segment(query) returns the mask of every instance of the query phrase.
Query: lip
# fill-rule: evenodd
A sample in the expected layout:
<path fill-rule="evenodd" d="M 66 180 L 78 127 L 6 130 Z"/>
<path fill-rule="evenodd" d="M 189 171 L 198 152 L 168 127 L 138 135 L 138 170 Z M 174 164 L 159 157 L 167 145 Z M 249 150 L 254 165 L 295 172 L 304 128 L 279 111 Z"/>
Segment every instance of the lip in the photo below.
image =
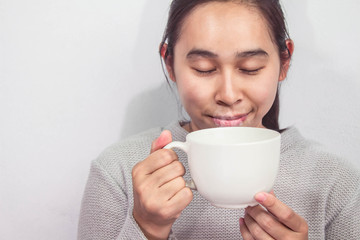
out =
<path fill-rule="evenodd" d="M 249 114 L 239 114 L 241 115 L 227 116 L 213 116 L 211 117 L 216 126 L 221 127 L 232 127 L 239 126 L 243 125 L 248 115 Z"/>

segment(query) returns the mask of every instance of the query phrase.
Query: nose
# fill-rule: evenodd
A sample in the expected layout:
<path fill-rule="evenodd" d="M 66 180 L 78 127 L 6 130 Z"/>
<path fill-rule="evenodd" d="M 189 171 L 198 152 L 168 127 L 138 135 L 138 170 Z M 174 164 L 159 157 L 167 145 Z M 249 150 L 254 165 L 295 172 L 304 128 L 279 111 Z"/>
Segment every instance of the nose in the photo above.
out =
<path fill-rule="evenodd" d="M 242 93 L 241 86 L 239 86 L 239 79 L 234 79 L 234 75 L 233 77 L 231 73 L 225 73 L 218 79 L 217 92 L 216 90 L 215 100 L 217 104 L 225 106 L 232 106 L 237 103 L 241 102 L 243 94 Z"/>

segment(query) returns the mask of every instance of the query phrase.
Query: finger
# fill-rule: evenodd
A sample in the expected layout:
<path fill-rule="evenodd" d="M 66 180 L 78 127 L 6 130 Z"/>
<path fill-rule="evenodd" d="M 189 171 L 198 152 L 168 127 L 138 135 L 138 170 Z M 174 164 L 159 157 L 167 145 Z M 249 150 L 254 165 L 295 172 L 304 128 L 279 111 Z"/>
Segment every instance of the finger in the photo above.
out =
<path fill-rule="evenodd" d="M 273 239 L 269 234 L 265 232 L 257 222 L 246 212 L 244 219 L 244 221 L 253 238 L 258 239 L 262 239 L 266 240 L 269 239 Z"/>
<path fill-rule="evenodd" d="M 150 153 L 152 153 L 162 148 L 171 142 L 172 142 L 172 135 L 170 131 L 168 130 L 164 130 L 157 139 L 156 139 L 152 142 L 151 149 Z"/>
<path fill-rule="evenodd" d="M 189 205 L 193 198 L 193 194 L 191 190 L 187 187 L 184 187 L 173 196 L 168 202 L 169 209 L 172 209 L 172 214 L 176 215 L 176 217 L 179 217 L 181 212 Z"/>
<path fill-rule="evenodd" d="M 170 200 L 182 189 L 186 187 L 186 184 L 184 179 L 182 178 L 184 177 L 178 177 L 161 186 L 159 190 L 161 195 L 168 200 Z"/>
<path fill-rule="evenodd" d="M 276 218 L 272 216 L 272 214 L 267 211 L 262 207 L 259 205 L 254 207 L 250 207 L 246 209 L 246 213 L 251 216 L 262 229 L 275 239 L 280 239 L 289 234 L 291 230 L 287 227 L 279 222 Z"/>
<path fill-rule="evenodd" d="M 305 220 L 299 215 L 295 213 L 292 209 L 285 204 L 283 203 L 273 195 L 268 193 L 262 192 L 255 195 L 255 199 L 280 221 L 281 223 L 285 225 L 292 230 L 296 232 L 307 232 L 307 224 Z"/>
<path fill-rule="evenodd" d="M 174 161 L 178 160 L 178 158 L 176 154 L 173 150 L 164 149 L 160 149 L 150 155 L 149 157 L 135 165 L 132 171 L 132 177 L 135 178 L 140 177 L 138 176 L 144 177 L 149 174 L 150 174 L 163 167 L 173 162 Z"/>
<path fill-rule="evenodd" d="M 254 239 L 251 234 L 245 223 L 245 222 L 244 218 L 240 218 L 239 220 L 240 228 L 240 232 L 244 240 L 254 240 Z"/>
<path fill-rule="evenodd" d="M 166 183 L 169 182 L 174 179 L 185 174 L 185 169 L 181 162 L 177 161 L 174 161 L 169 164 L 157 170 L 149 177 L 149 181 L 151 181 L 151 184 L 155 186 L 160 187 Z"/>

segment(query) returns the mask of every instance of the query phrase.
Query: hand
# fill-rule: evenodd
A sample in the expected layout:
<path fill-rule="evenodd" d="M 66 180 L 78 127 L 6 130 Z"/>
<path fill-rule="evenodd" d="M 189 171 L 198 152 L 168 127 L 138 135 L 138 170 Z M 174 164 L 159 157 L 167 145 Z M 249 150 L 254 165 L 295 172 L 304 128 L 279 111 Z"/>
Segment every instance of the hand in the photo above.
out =
<path fill-rule="evenodd" d="M 152 144 L 150 155 L 144 160 L 135 165 L 132 172 L 134 203 L 133 216 L 147 238 L 152 239 L 167 239 L 173 224 L 180 215 L 183 210 L 191 201 L 193 197 L 191 190 L 185 186 L 185 182 L 183 178 L 185 171 L 184 167 L 178 160 L 176 153 L 173 150 L 161 149 L 166 145 L 172 141 L 171 133 L 165 130 L 161 134 Z"/>
<path fill-rule="evenodd" d="M 307 222 L 290 208 L 279 200 L 272 194 L 262 192 L 255 195 L 255 198 L 262 206 L 247 207 L 245 213 L 245 217 L 240 219 L 240 231 L 244 239 L 244 240 L 263 239 L 302 239 L 308 239 L 308 227 Z"/>

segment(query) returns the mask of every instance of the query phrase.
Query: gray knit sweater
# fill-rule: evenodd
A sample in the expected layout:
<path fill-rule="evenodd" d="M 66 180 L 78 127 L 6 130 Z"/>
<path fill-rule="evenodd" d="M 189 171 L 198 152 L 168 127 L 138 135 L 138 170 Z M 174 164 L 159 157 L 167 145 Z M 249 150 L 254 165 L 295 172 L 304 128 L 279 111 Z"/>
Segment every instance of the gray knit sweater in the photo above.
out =
<path fill-rule="evenodd" d="M 360 239 L 360 172 L 347 163 L 324 151 L 315 144 L 304 139 L 295 128 L 289 128 L 282 133 L 280 171 L 274 189 L 276 196 L 307 220 L 309 227 L 309 239 Z M 163 128 L 155 128 L 108 147 L 92 164 L 83 199 L 79 224 L 78 239 L 96 239 L 100 240 L 119 239 L 146 239 L 132 216 L 133 200 L 131 171 L 134 165 L 148 156 L 152 141 L 159 136 Z M 174 224 L 169 238 L 174 239 L 242 239 L 239 230 L 239 219 L 245 212 L 241 209 L 226 209 L 216 208 L 211 205 L 195 191 L 193 200 Z M 171 131 L 173 135 L 173 140 L 184 141 L 187 133 L 178 123 L 174 122 L 165 128 Z M 187 172 L 184 179 L 190 178 L 186 156 L 182 151 L 176 151 Z"/>

